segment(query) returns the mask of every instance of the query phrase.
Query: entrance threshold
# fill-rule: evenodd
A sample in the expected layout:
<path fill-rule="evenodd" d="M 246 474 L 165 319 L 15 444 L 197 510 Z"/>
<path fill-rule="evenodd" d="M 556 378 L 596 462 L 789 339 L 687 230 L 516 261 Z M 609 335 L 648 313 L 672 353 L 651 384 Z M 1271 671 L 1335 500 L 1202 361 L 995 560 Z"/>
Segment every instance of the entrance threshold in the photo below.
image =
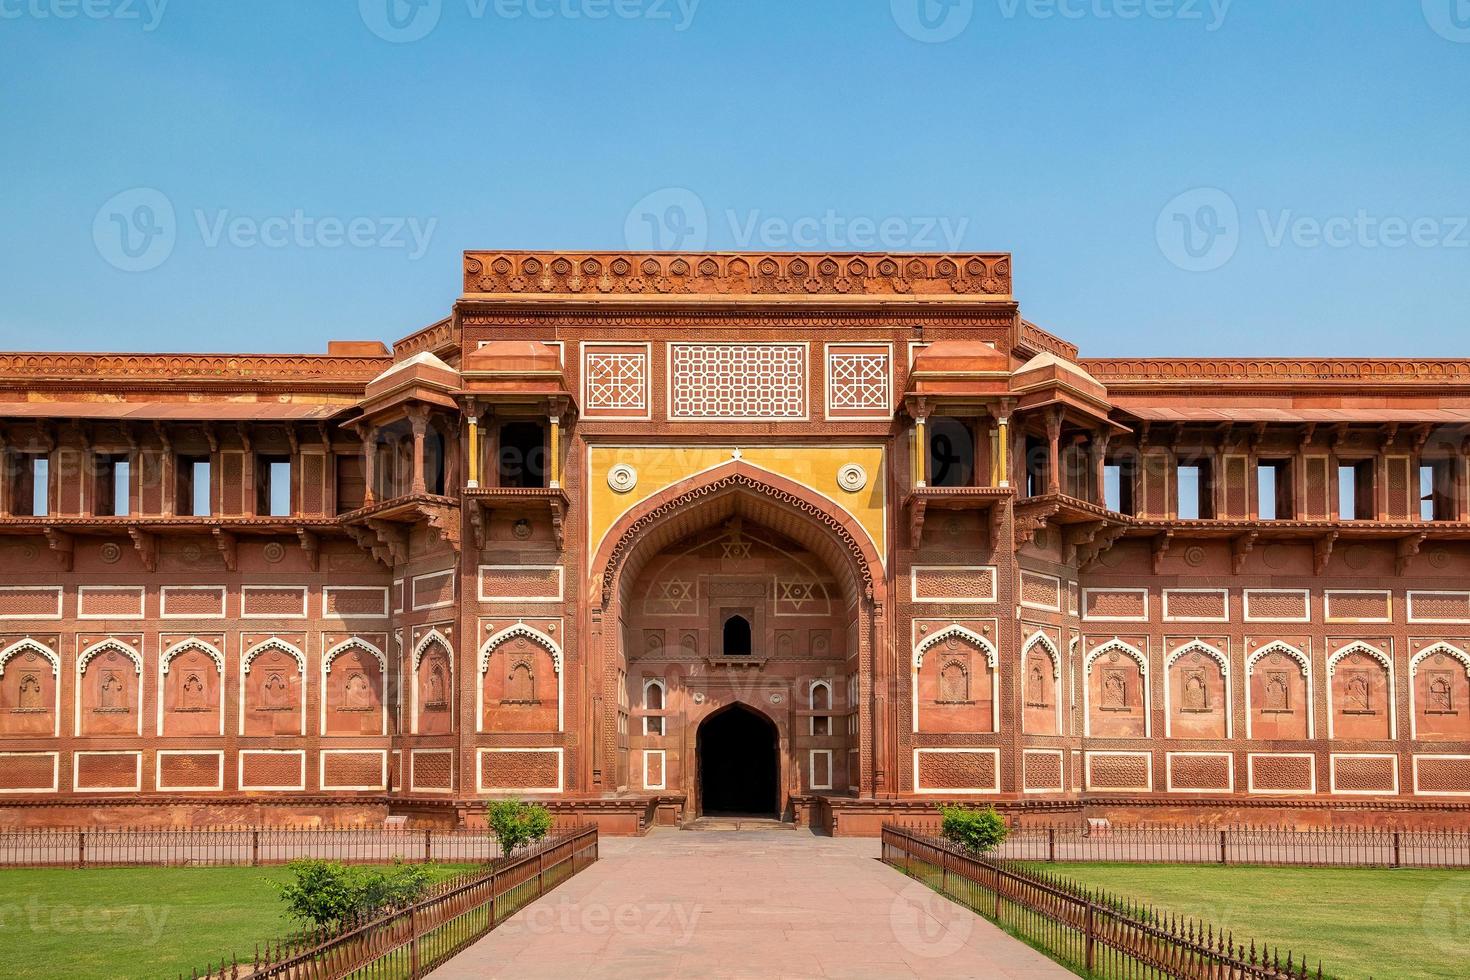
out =
<path fill-rule="evenodd" d="M 795 830 L 797 825 L 793 822 L 779 820 L 772 816 L 715 814 L 702 816 L 681 826 L 680 830 L 693 831 L 750 831 Z"/>

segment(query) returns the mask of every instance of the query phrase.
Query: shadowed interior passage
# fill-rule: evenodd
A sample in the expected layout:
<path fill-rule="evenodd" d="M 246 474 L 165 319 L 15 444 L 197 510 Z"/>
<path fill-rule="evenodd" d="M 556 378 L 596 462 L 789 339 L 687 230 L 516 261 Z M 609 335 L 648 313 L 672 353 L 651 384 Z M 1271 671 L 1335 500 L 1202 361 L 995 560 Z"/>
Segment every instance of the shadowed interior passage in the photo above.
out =
<path fill-rule="evenodd" d="M 702 810 L 704 814 L 774 815 L 777 808 L 778 765 L 776 728 L 767 718 L 737 703 L 709 717 L 699 727 L 697 748 Z"/>

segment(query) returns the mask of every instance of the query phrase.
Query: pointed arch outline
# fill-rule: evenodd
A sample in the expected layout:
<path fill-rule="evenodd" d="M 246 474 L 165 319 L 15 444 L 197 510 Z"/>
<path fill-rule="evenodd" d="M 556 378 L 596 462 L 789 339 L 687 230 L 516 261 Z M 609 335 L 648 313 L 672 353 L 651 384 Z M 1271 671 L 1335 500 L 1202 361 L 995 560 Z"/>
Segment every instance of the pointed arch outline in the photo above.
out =
<path fill-rule="evenodd" d="M 1307 717 L 1307 739 L 1315 739 L 1315 711 L 1313 685 L 1313 675 L 1310 658 L 1305 652 L 1284 641 L 1277 640 L 1269 643 L 1247 656 L 1245 663 L 1245 683 L 1246 739 L 1252 738 L 1254 708 L 1252 704 L 1252 679 L 1257 664 L 1269 654 L 1279 653 L 1292 659 L 1301 669 L 1305 684 L 1305 701 Z"/>
<path fill-rule="evenodd" d="M 107 638 L 88 647 L 78 656 L 77 665 L 77 672 L 78 678 L 84 674 L 93 659 L 102 653 L 109 651 L 119 652 L 133 661 L 136 675 L 142 676 L 143 670 L 143 660 L 141 654 L 131 646 L 115 638 Z"/>
<path fill-rule="evenodd" d="M 1083 695 L 1083 737 L 1091 737 L 1090 679 L 1094 662 L 1105 653 L 1116 651 L 1127 655 L 1137 663 L 1140 669 L 1143 702 L 1144 738 L 1152 738 L 1152 707 L 1147 656 L 1137 648 L 1115 636 L 1088 653 L 1084 659 L 1082 691 Z"/>
<path fill-rule="evenodd" d="M 1460 663 L 1470 678 L 1470 653 L 1445 641 L 1436 641 L 1417 653 L 1411 658 L 1409 666 L 1409 715 L 1411 731 L 1410 735 L 1411 739 L 1418 739 L 1417 677 L 1420 664 L 1432 654 L 1444 654 L 1451 657 Z"/>
<path fill-rule="evenodd" d="M 1219 666 L 1223 683 L 1224 701 L 1225 739 L 1233 739 L 1233 697 L 1230 668 L 1228 655 L 1214 646 L 1197 637 L 1181 645 L 1170 653 L 1165 661 L 1163 684 L 1165 731 L 1165 738 L 1173 738 L 1172 691 L 1170 672 L 1174 666 L 1185 654 L 1193 652 L 1203 653 Z"/>
<path fill-rule="evenodd" d="M 334 660 L 342 654 L 353 648 L 361 649 L 375 658 L 385 679 L 387 675 L 387 664 L 385 654 L 378 647 L 359 637 L 353 636 L 335 645 L 322 656 L 323 675 L 330 673 Z"/>
<path fill-rule="evenodd" d="M 912 730 L 917 734 L 920 730 L 919 675 L 927 652 L 942 641 L 954 637 L 963 639 L 978 647 L 984 655 L 991 674 L 990 696 L 991 716 L 991 734 L 999 733 L 999 683 L 998 654 L 994 645 L 982 635 L 959 624 L 951 624 L 922 639 L 914 648 L 910 679 Z"/>
<path fill-rule="evenodd" d="M 1289 657 L 1296 661 L 1302 669 L 1305 675 L 1310 678 L 1311 669 L 1310 658 L 1302 651 L 1288 643 L 1278 640 L 1267 644 L 1249 655 L 1246 661 L 1246 671 L 1248 678 L 1256 664 L 1267 655 L 1273 653 L 1280 653 Z"/>
<path fill-rule="evenodd" d="M 985 655 L 988 665 L 994 670 L 997 666 L 997 651 L 993 644 L 980 634 L 959 624 L 952 624 L 939 630 L 922 640 L 916 645 L 914 653 L 914 666 L 916 670 L 922 668 L 924 658 L 928 651 L 940 642 L 953 637 L 959 637 L 977 646 Z"/>
<path fill-rule="evenodd" d="M 1377 661 L 1385 670 L 1387 675 L 1386 696 L 1389 726 L 1388 740 L 1397 740 L 1396 682 L 1394 666 L 1391 657 L 1383 651 L 1365 641 L 1357 640 L 1347 644 L 1326 659 L 1326 693 L 1328 702 L 1327 733 L 1329 741 L 1335 737 L 1335 709 L 1332 679 L 1335 675 L 1337 664 L 1354 653 L 1362 653 Z"/>
<path fill-rule="evenodd" d="M 479 651 L 479 676 L 476 685 L 476 732 L 484 732 L 484 695 L 490 659 L 496 649 L 510 639 L 522 637 L 544 648 L 552 659 L 556 684 L 557 733 L 564 731 L 564 678 L 562 650 L 555 640 L 548 635 L 523 622 L 518 622 L 497 632 L 485 640 Z"/>
<path fill-rule="evenodd" d="M 277 637 L 272 637 L 252 647 L 242 655 L 242 674 L 248 674 L 256 657 L 269 650 L 276 650 L 285 653 L 293 658 L 298 666 L 298 673 L 304 677 L 306 670 L 306 659 L 304 653 L 297 647 Z"/>
<path fill-rule="evenodd" d="M 556 675 L 561 676 L 563 665 L 563 653 L 556 641 L 546 634 L 525 623 L 521 622 L 505 628 L 490 636 L 480 648 L 479 657 L 479 670 L 482 675 L 488 672 L 490 657 L 499 646 L 511 639 L 522 637 L 544 648 L 551 655 Z"/>
<path fill-rule="evenodd" d="M 448 638 L 436 627 L 432 627 L 415 646 L 412 653 L 412 669 L 416 671 L 419 667 L 425 654 L 433 643 L 437 642 L 442 646 L 450 661 L 452 670 L 453 652 L 453 647 Z"/>
<path fill-rule="evenodd" d="M 1061 673 L 1061 655 L 1055 643 L 1045 631 L 1038 629 L 1022 644 L 1021 664 L 1023 712 L 1022 713 L 1022 728 L 1025 733 L 1025 685 L 1028 678 L 1026 665 L 1029 654 L 1034 649 L 1039 648 L 1046 652 L 1052 664 L 1053 689 L 1055 725 L 1055 734 L 1060 735 L 1064 732 L 1063 695 Z M 1073 640 L 1073 648 L 1077 642 Z"/>
<path fill-rule="evenodd" d="M 51 663 L 53 677 L 59 678 L 61 665 L 59 655 L 44 644 L 30 637 L 26 637 L 0 650 L 0 677 L 3 677 L 9 660 L 18 654 L 27 650 L 38 653 Z"/>
<path fill-rule="evenodd" d="M 160 654 L 160 675 L 168 674 L 172 660 L 179 655 L 190 650 L 197 650 L 206 654 L 214 663 L 222 678 L 225 671 L 225 662 L 223 653 L 216 647 L 196 637 L 190 637 L 171 646 L 167 650 Z"/>

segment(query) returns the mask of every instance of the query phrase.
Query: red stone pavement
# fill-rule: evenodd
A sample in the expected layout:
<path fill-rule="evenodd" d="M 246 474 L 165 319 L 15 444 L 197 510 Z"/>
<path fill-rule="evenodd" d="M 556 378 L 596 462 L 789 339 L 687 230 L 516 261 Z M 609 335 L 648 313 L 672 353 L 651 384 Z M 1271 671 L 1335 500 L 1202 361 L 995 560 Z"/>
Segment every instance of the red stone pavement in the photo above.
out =
<path fill-rule="evenodd" d="M 781 977 L 822 978 L 1062 978 L 1074 975 L 982 919 L 879 862 L 876 839 L 828 838 L 788 830 L 685 832 L 661 829 L 643 838 L 603 838 L 598 862 L 522 911 L 432 975 L 435 980 L 498 977 L 532 980 L 536 978 Z"/>

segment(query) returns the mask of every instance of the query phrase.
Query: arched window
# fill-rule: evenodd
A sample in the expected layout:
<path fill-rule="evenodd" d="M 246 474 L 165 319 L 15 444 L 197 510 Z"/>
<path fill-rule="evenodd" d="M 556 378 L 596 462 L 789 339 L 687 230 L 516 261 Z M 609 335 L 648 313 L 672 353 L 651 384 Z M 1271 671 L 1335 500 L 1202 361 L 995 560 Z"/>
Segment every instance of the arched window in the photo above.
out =
<path fill-rule="evenodd" d="M 734 615 L 726 620 L 723 627 L 723 655 L 728 656 L 750 656 L 752 652 L 752 632 L 750 623 L 744 616 Z"/>
<path fill-rule="evenodd" d="M 649 712 L 661 712 L 665 710 L 665 689 L 662 680 L 650 679 L 645 682 L 643 692 L 643 708 Z M 650 714 L 643 717 L 643 735 L 648 736 L 664 736 L 665 732 L 665 720 L 663 716 Z"/>
<path fill-rule="evenodd" d="M 832 707 L 832 692 L 830 684 L 825 681 L 814 681 L 811 686 L 809 696 L 810 706 L 813 711 L 830 711 Z M 832 720 L 830 715 L 813 715 L 811 719 L 810 734 L 814 736 L 824 736 L 832 734 Z"/>

